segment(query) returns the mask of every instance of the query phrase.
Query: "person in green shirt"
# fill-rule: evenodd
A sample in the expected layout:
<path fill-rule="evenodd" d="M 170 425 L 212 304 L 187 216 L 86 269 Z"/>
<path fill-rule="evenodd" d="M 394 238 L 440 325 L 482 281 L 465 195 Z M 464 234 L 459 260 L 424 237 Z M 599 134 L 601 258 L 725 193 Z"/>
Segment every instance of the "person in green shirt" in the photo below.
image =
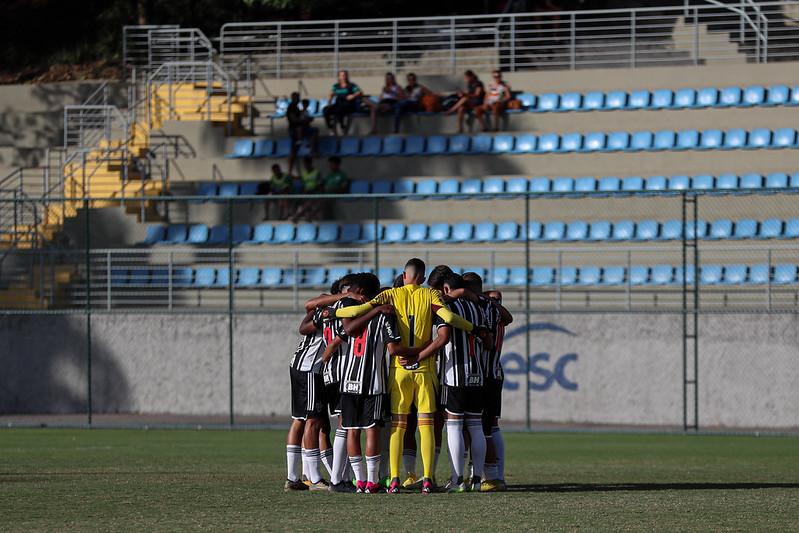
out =
<path fill-rule="evenodd" d="M 303 168 L 300 175 L 301 189 L 301 194 L 316 194 L 322 192 L 323 179 L 320 171 L 313 166 L 313 158 L 306 155 L 303 159 Z M 323 202 L 318 199 L 308 198 L 301 201 L 301 205 L 290 219 L 296 223 L 300 218 L 304 217 L 308 220 L 318 219 L 322 217 L 320 212 Z"/>
<path fill-rule="evenodd" d="M 349 179 L 345 172 L 341 171 L 340 167 L 341 163 L 341 158 L 337 156 L 331 156 L 328 160 L 330 171 L 324 180 L 323 191 L 328 194 L 344 194 L 348 192 L 349 188 Z"/>
<path fill-rule="evenodd" d="M 292 177 L 287 173 L 282 172 L 278 163 L 271 166 L 272 173 L 269 180 L 269 190 L 268 194 L 273 195 L 282 195 L 293 194 L 295 191 Z M 279 213 L 277 218 L 284 220 L 289 218 L 291 211 L 291 203 L 286 197 L 277 201 Z M 265 205 L 266 213 L 265 220 L 269 219 L 269 208 L 268 201 Z"/>

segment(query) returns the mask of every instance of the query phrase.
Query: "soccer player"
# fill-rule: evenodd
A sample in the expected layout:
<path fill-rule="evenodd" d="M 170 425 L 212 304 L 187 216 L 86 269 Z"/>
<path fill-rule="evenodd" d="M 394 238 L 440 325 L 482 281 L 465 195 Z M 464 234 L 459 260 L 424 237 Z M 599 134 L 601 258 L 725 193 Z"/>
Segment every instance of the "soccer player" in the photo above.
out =
<path fill-rule="evenodd" d="M 468 489 L 463 477 L 466 445 L 463 431 L 465 423 L 470 439 L 473 473 L 469 484 L 470 490 L 479 492 L 481 488 L 481 478 L 485 457 L 486 442 L 482 427 L 483 345 L 462 330 L 453 331 L 448 324 L 441 323 L 438 327 L 438 339 L 420 353 L 420 357 L 442 345 L 439 369 L 441 384 L 441 403 L 445 410 L 449 454 L 452 467 L 452 478 L 447 487 L 449 492 L 463 492 Z M 446 266 L 438 266 L 431 273 L 428 285 L 448 296 L 463 285 L 461 277 Z M 451 310 L 474 324 L 481 324 L 485 320 L 481 309 L 474 303 L 463 297 L 449 301 Z"/>
<path fill-rule="evenodd" d="M 483 292 L 482 278 L 476 273 L 468 272 L 462 275 L 465 287 L 478 295 L 479 301 L 478 305 L 482 308 L 493 337 L 493 347 L 485 352 L 484 365 L 484 405 L 482 423 L 487 445 L 486 450 L 485 480 L 482 484 L 482 491 L 505 491 L 504 470 L 504 441 L 497 421 L 501 418 L 502 395 L 504 376 L 500 360 L 505 327 L 513 321 L 513 317 L 502 304 L 502 297 L 499 291 Z"/>
<path fill-rule="evenodd" d="M 392 427 L 390 442 L 391 472 L 390 493 L 398 493 L 400 489 L 400 473 L 406 421 L 412 404 L 417 405 L 420 436 L 420 448 L 424 469 L 422 493 L 431 493 L 433 489 L 433 473 L 435 445 L 433 424 L 438 384 L 433 358 L 421 354 L 417 357 L 392 357 L 389 381 Z M 413 258 L 406 263 L 403 275 L 404 286 L 385 291 L 366 304 L 340 309 L 328 308 L 328 317 L 349 318 L 361 316 L 376 306 L 390 303 L 394 306 L 403 346 L 413 348 L 423 348 L 431 339 L 433 315 L 438 315 L 444 322 L 482 337 L 488 336 L 488 330 L 481 326 L 476 326 L 451 312 L 446 306 L 439 292 L 419 286 L 425 281 L 425 264 L 421 259 Z"/>

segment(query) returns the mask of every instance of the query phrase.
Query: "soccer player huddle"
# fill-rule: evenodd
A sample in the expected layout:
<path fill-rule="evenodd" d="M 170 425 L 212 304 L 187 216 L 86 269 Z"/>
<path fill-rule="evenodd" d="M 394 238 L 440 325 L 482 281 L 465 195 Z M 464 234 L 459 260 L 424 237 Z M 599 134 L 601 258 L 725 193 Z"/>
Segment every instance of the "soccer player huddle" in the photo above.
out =
<path fill-rule="evenodd" d="M 410 259 L 392 288 L 381 289 L 378 277 L 368 272 L 349 274 L 334 282 L 331 291 L 305 303 L 306 314 L 299 329 L 303 337 L 290 362 L 293 421 L 287 437 L 287 490 L 328 490 L 333 492 L 398 493 L 403 490 L 458 492 L 504 491 L 504 442 L 499 426 L 503 377 L 500 358 L 504 329 L 513 319 L 503 306 L 499 291 L 483 291 L 481 277 L 472 271 L 460 275 L 444 264 L 433 268 L 424 288 L 426 265 L 421 259 Z M 445 487 L 436 487 L 435 475 L 445 426 L 452 474 Z M 423 469 L 421 478 L 416 475 L 416 448 L 421 452 Z M 338 426 L 330 443 L 330 416 L 338 417 Z M 322 464 L 329 473 L 329 483 L 323 478 Z M 365 432 L 365 450 L 361 450 L 361 432 Z M 404 482 L 399 478 L 404 462 L 406 473 Z M 420 438 L 417 446 L 415 433 L 417 426 Z"/>

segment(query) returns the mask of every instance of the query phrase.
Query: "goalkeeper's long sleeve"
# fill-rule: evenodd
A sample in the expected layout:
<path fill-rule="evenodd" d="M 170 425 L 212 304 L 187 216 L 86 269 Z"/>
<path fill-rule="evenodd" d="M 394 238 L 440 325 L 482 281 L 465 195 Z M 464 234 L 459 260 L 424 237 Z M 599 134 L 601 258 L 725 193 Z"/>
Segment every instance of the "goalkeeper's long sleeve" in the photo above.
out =
<path fill-rule="evenodd" d="M 337 309 L 335 314 L 336 318 L 356 318 L 365 314 L 370 311 L 373 307 L 372 303 L 369 302 L 355 306 L 351 306 Z"/>
<path fill-rule="evenodd" d="M 448 324 L 459 329 L 471 332 L 474 326 L 473 324 L 465 319 L 449 310 L 447 307 L 439 307 L 436 311 L 437 315 Z"/>

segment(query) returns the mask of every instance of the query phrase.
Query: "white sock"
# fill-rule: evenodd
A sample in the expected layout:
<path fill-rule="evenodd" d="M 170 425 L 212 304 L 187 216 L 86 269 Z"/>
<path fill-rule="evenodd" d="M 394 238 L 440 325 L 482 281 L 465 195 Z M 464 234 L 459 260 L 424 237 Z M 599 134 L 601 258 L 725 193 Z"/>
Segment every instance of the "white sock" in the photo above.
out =
<path fill-rule="evenodd" d="M 349 456 L 349 462 L 354 472 L 356 480 L 364 482 L 366 481 L 366 474 L 363 462 L 363 458 L 360 456 Z"/>
<path fill-rule="evenodd" d="M 452 482 L 457 483 L 459 478 L 463 476 L 464 462 L 464 451 L 465 445 L 462 432 L 463 424 L 463 419 L 447 419 L 446 424 L 448 443 L 448 449 L 452 466 Z"/>
<path fill-rule="evenodd" d="M 287 479 L 292 482 L 300 480 L 299 468 L 303 457 L 301 447 L 294 445 L 286 445 L 287 463 Z"/>
<path fill-rule="evenodd" d="M 333 445 L 333 470 L 331 473 L 331 482 L 336 484 L 342 481 L 343 479 L 344 472 L 348 465 L 347 456 L 347 431 L 343 429 L 336 429 Z"/>
<path fill-rule="evenodd" d="M 406 472 L 416 474 L 416 449 L 407 449 L 403 451 L 403 460 Z"/>
<path fill-rule="evenodd" d="M 333 451 L 331 447 L 321 451 L 321 460 L 330 477 L 332 477 L 333 461 Z"/>
<path fill-rule="evenodd" d="M 308 479 L 313 483 L 318 483 L 322 478 L 320 463 L 321 454 L 318 448 L 314 449 L 306 449 L 305 453 L 306 453 L 308 472 Z"/>
<path fill-rule="evenodd" d="M 391 431 L 391 423 L 386 423 L 381 430 L 381 447 L 380 470 L 379 477 L 382 478 L 390 476 L 390 452 L 389 448 Z"/>
<path fill-rule="evenodd" d="M 504 471 L 505 455 L 505 446 L 504 439 L 500 430 L 499 426 L 494 426 L 492 429 L 492 439 L 493 439 L 496 452 L 497 462 L 497 478 L 503 480 L 505 479 Z"/>
<path fill-rule="evenodd" d="M 376 484 L 379 479 L 378 475 L 380 467 L 380 462 L 381 458 L 378 454 L 377 456 L 366 456 L 367 477 L 367 481 Z"/>
<path fill-rule="evenodd" d="M 486 440 L 482 428 L 482 423 L 480 419 L 466 419 L 466 426 L 470 434 L 471 440 L 471 455 L 473 466 L 472 476 L 480 479 L 483 473 L 486 451 Z"/>

